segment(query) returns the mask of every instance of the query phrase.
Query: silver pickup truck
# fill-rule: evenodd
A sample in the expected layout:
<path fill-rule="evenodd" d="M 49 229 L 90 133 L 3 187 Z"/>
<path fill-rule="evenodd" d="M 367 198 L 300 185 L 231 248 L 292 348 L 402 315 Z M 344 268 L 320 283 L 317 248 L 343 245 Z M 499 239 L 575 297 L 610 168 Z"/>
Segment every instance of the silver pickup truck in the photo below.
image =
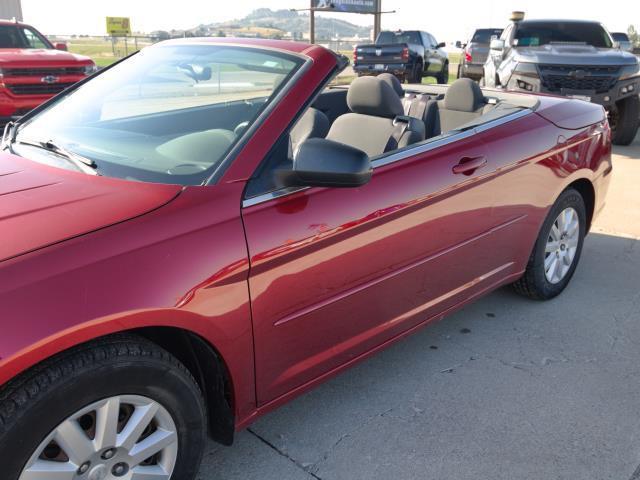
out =
<path fill-rule="evenodd" d="M 499 38 L 503 30 L 500 28 L 482 28 L 475 31 L 468 42 L 464 44 L 457 42 L 456 46 L 462 49 L 459 65 L 458 64 L 457 78 L 470 78 L 474 80 L 480 80 L 483 75 L 483 68 L 488 56 L 490 43 L 493 38 Z"/>
<path fill-rule="evenodd" d="M 627 145 L 634 141 L 640 121 L 640 67 L 638 57 L 617 47 L 608 31 L 598 22 L 570 20 L 521 20 L 517 18 L 504 30 L 500 38 L 491 41 L 490 52 L 484 67 L 483 83 L 487 86 L 527 92 L 540 92 L 576 98 L 602 105 L 607 110 L 612 131 L 612 140 L 614 144 Z"/>

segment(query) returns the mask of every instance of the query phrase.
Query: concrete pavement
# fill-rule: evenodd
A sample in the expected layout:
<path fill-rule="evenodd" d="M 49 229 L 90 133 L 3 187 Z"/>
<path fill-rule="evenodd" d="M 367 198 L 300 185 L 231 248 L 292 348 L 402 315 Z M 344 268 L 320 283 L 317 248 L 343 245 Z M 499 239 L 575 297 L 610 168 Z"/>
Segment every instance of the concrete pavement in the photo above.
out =
<path fill-rule="evenodd" d="M 236 444 L 230 448 L 210 443 L 200 474 L 200 480 L 375 479 L 515 480 L 588 479 L 640 480 L 640 138 L 639 134 L 633 146 L 615 148 L 613 177 L 606 207 L 586 241 L 581 261 L 570 287 L 559 297 L 544 304 L 519 297 L 505 287 L 442 321 L 428 327 L 267 416 L 237 436 Z"/>

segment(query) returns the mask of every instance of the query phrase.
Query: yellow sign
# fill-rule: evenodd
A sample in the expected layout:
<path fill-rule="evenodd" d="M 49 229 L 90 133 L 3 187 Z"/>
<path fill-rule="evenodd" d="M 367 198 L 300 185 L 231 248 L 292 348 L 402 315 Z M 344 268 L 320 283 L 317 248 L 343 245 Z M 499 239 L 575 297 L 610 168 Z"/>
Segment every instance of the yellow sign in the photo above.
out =
<path fill-rule="evenodd" d="M 106 29 L 109 35 L 114 36 L 124 36 L 131 35 L 130 18 L 126 17 L 106 17 Z"/>

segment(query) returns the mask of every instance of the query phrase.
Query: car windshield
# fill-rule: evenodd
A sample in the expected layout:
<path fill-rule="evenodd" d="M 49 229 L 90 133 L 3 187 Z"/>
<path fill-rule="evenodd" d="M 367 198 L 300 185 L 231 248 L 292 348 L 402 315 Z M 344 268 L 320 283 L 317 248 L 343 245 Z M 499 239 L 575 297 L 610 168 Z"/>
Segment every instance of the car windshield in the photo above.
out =
<path fill-rule="evenodd" d="M 589 45 L 598 48 L 612 48 L 611 38 L 605 29 L 599 23 L 577 22 L 526 22 L 518 25 L 515 37 L 516 45 L 520 47 L 532 47 L 550 44 L 574 44 Z"/>
<path fill-rule="evenodd" d="M 54 154 L 36 146 L 51 142 L 96 164 L 99 174 L 128 179 L 160 183 L 199 184 L 209 177 L 241 137 L 270 103 L 276 94 L 304 61 L 293 55 L 251 48 L 196 44 L 161 44 L 146 49 L 88 81 L 21 126 L 12 148 L 17 153 L 38 161 L 59 164 L 51 158 Z"/>
<path fill-rule="evenodd" d="M 0 25 L 0 48 L 8 48 L 31 49 L 40 48 L 49 49 L 53 48 L 49 41 L 36 31 L 30 28 L 20 25 Z"/>
<path fill-rule="evenodd" d="M 620 32 L 618 33 L 612 33 L 611 35 L 614 41 L 623 42 L 628 42 L 630 41 L 628 35 L 625 33 Z"/>
<path fill-rule="evenodd" d="M 398 32 L 384 31 L 379 34 L 378 39 L 376 43 L 381 44 L 395 44 L 408 43 L 417 44 L 421 43 L 418 32 Z"/>
<path fill-rule="evenodd" d="M 502 33 L 502 29 L 480 29 L 476 30 L 470 42 L 476 43 L 480 43 L 489 44 L 492 37 L 499 38 Z"/>

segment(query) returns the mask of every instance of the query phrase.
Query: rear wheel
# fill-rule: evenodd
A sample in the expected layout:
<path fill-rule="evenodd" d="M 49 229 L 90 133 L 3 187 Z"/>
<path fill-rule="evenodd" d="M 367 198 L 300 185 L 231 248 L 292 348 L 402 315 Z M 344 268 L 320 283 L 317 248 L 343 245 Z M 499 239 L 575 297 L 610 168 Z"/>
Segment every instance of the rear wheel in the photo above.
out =
<path fill-rule="evenodd" d="M 455 78 L 462 78 L 461 74 L 462 72 L 462 64 L 458 64 L 457 71 L 457 77 Z"/>
<path fill-rule="evenodd" d="M 519 293 L 534 299 L 543 300 L 551 299 L 561 293 L 568 284 L 574 272 L 580 258 L 586 227 L 586 211 L 583 197 L 575 190 L 571 188 L 564 191 L 551 209 L 544 223 L 529 260 L 523 277 L 513 284 L 514 289 Z"/>
<path fill-rule="evenodd" d="M 449 66 L 448 62 L 445 62 L 443 66 L 443 67 L 442 71 L 437 74 L 436 77 L 437 83 L 442 84 L 446 84 L 448 83 L 449 73 Z"/>
<path fill-rule="evenodd" d="M 418 84 L 422 83 L 423 71 L 423 64 L 419 62 L 417 62 L 413 67 L 408 79 L 408 83 L 417 84 Z"/>
<path fill-rule="evenodd" d="M 117 336 L 110 339 L 94 342 L 48 361 L 7 385 L 0 393 L 0 462 L 5 480 L 145 479 L 152 480 L 193 479 L 197 474 L 205 439 L 205 411 L 203 398 L 197 384 L 186 368 L 167 352 L 147 341 L 130 336 Z"/>
<path fill-rule="evenodd" d="M 626 98 L 616 103 L 616 104 L 609 113 L 609 117 L 612 133 L 612 143 L 619 145 L 628 145 L 633 142 L 637 133 L 640 122 L 640 97 L 636 95 Z"/>

